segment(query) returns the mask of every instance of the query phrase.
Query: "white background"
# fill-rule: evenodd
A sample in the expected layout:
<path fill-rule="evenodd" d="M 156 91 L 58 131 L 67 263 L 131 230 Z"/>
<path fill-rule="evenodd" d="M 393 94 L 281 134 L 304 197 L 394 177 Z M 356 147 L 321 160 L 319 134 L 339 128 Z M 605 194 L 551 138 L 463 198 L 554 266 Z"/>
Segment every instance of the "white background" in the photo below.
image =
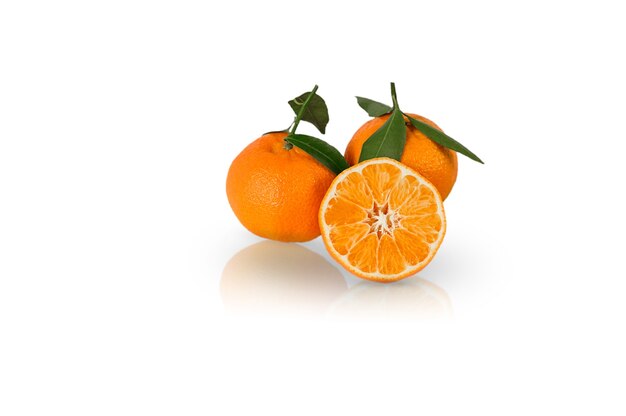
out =
<path fill-rule="evenodd" d="M 53 2 L 3 1 L 0 6 L 0 415 L 110 415 L 545 414 L 625 414 L 626 377 L 624 234 L 625 63 L 623 14 L 618 1 L 440 2 L 173 2 L 161 1 Z M 299 247 L 270 244 L 245 250 L 261 241 L 239 225 L 225 198 L 227 167 L 242 148 L 265 131 L 287 127 L 293 117 L 287 101 L 318 84 L 332 115 L 325 139 L 343 151 L 352 134 L 368 117 L 355 103 L 355 94 L 389 103 L 389 81 L 396 81 L 401 108 L 427 116 L 485 160 L 484 167 L 460 156 L 459 179 L 445 205 L 449 229 L 437 257 L 419 276 L 394 285 L 369 284 L 345 273 L 327 255 L 319 238 Z M 316 277 L 330 282 L 318 288 Z M 299 131 L 313 133 L 304 123 Z"/>

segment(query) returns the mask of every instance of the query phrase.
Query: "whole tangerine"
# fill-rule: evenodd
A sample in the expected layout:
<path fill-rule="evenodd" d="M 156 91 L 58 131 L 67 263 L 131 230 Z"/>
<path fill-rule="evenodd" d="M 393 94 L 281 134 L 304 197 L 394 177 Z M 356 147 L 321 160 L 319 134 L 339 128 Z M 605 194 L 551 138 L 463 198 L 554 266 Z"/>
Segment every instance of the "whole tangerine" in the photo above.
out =
<path fill-rule="evenodd" d="M 400 162 L 415 170 L 432 183 L 438 190 L 444 201 L 452 189 L 456 180 L 458 171 L 458 164 L 456 152 L 440 145 L 431 140 L 425 135 L 410 124 L 405 117 L 407 127 L 405 147 L 401 157 Z M 389 117 L 389 114 L 370 119 L 357 130 L 347 146 L 344 157 L 351 166 L 358 163 L 362 147 L 366 140 L 377 130 L 382 126 Z M 408 114 L 412 117 L 440 130 L 439 126 L 427 118 L 414 114 Z"/>
<path fill-rule="evenodd" d="M 335 175 L 306 152 L 285 142 L 286 132 L 264 134 L 247 146 L 234 160 L 229 169 L 226 184 L 227 197 L 233 211 L 243 226 L 253 233 L 261 237 L 286 242 L 300 242 L 310 240 L 320 235 L 318 220 L 318 211 L 322 200 Z"/>

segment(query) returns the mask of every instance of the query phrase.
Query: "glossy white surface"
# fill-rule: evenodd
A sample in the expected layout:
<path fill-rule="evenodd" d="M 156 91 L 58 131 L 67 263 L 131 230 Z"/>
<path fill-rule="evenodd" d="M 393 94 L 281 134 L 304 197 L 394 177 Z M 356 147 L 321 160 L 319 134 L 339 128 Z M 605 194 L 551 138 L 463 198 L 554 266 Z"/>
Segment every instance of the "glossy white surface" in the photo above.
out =
<path fill-rule="evenodd" d="M 0 6 L 0 415 L 247 415 L 422 414 L 433 415 L 624 414 L 626 382 L 624 222 L 624 98 L 626 94 L 622 15 L 616 2 L 598 1 L 591 6 L 554 1 L 512 4 L 499 2 L 389 2 L 241 3 L 111 1 L 106 3 L 62 2 L 3 2 Z M 325 139 L 343 150 L 352 134 L 367 118 L 352 97 L 359 95 L 389 102 L 388 81 L 396 81 L 401 107 L 429 117 L 486 161 L 484 167 L 460 156 L 459 181 L 445 204 L 449 229 L 437 257 L 418 276 L 390 286 L 365 282 L 347 274 L 328 255 L 319 239 L 298 246 L 262 241 L 242 228 L 228 207 L 224 186 L 228 164 L 245 145 L 264 132 L 286 127 L 293 117 L 286 101 L 318 84 L 332 116 Z M 303 123 L 302 133 L 315 133 Z"/>

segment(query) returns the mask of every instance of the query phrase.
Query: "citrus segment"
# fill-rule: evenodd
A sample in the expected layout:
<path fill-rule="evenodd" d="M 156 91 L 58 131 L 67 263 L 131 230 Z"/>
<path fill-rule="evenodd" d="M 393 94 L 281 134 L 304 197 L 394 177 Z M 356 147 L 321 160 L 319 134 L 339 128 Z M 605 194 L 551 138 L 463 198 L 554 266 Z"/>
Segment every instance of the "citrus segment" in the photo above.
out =
<path fill-rule="evenodd" d="M 342 183 L 338 185 L 337 190 L 338 196 L 342 197 L 360 206 L 368 206 L 373 202 L 373 197 L 369 189 L 369 187 L 364 177 L 358 173 L 353 175 L 348 175 Z"/>
<path fill-rule="evenodd" d="M 377 261 L 378 270 L 383 274 L 390 275 L 401 273 L 404 269 L 406 263 L 393 238 L 384 233 L 379 241 L 379 247 Z"/>
<path fill-rule="evenodd" d="M 354 247 L 356 243 L 363 239 L 369 231 L 369 227 L 365 224 L 361 223 L 356 224 L 342 225 L 336 227 L 331 230 L 331 237 L 334 242 L 336 250 L 343 255 L 347 254 Z"/>
<path fill-rule="evenodd" d="M 389 199 L 390 207 L 395 210 L 400 209 L 404 203 L 408 201 L 410 197 L 416 190 L 416 184 L 418 187 L 419 183 L 418 180 L 410 175 L 405 177 L 401 178 L 397 186 L 392 189 L 389 194 Z"/>
<path fill-rule="evenodd" d="M 376 266 L 376 260 L 378 245 L 378 241 L 375 235 L 369 234 L 357 242 L 347 254 L 347 259 L 359 270 L 361 270 L 365 273 L 375 273 L 377 269 Z"/>
<path fill-rule="evenodd" d="M 362 177 L 363 175 L 374 199 L 381 205 L 385 203 L 388 199 L 390 191 L 394 188 L 401 176 L 401 170 L 393 166 L 374 164 L 363 167 Z"/>
<path fill-rule="evenodd" d="M 321 234 L 328 251 L 344 268 L 362 278 L 386 282 L 398 280 L 418 272 L 431 261 L 439 247 L 445 234 L 445 217 L 442 200 L 436 188 L 422 176 L 408 167 L 392 159 L 386 158 L 376 158 L 361 163 L 346 170 L 336 177 L 322 201 L 319 216 Z"/>
<path fill-rule="evenodd" d="M 330 223 L 337 225 L 351 224 L 359 222 L 363 220 L 367 217 L 367 213 L 361 206 L 342 197 L 337 197 L 330 203 L 325 215 L 325 220 Z"/>
<path fill-rule="evenodd" d="M 416 265 L 425 259 L 428 254 L 428 244 L 422 241 L 413 234 L 404 229 L 399 229 L 394 231 L 395 242 L 407 263 L 411 265 Z"/>

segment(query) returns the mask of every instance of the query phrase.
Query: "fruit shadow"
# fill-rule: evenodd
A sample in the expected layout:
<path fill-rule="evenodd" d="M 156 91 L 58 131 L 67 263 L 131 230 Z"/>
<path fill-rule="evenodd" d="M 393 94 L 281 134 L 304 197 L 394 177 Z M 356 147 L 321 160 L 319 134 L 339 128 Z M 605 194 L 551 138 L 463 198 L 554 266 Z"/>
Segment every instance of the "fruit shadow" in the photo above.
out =
<path fill-rule="evenodd" d="M 340 270 L 319 254 L 299 244 L 262 241 L 242 249 L 229 260 L 223 271 L 220 283 L 220 295 L 227 315 L 242 317 L 303 317 L 336 319 L 415 320 L 448 318 L 452 316 L 452 309 L 449 297 L 443 289 L 423 279 L 415 277 L 391 284 L 362 281 L 350 287 Z"/>
<path fill-rule="evenodd" d="M 449 319 L 453 317 L 451 301 L 447 293 L 440 287 L 423 279 L 414 276 L 401 281 L 387 284 L 365 281 L 351 287 L 347 293 L 332 304 L 328 310 L 328 316 L 339 319 L 360 320 L 390 320 L 394 321 L 403 320 L 408 320 L 412 321 Z"/>

